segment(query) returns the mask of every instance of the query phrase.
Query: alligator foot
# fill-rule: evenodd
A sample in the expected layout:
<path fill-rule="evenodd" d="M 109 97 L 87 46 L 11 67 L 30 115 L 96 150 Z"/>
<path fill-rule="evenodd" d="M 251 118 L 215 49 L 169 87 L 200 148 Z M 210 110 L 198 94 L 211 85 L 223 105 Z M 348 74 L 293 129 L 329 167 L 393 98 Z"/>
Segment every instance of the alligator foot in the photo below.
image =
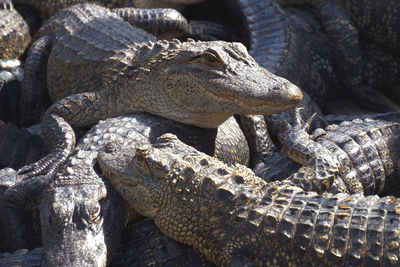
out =
<path fill-rule="evenodd" d="M 18 175 L 22 176 L 23 180 L 34 177 L 40 175 L 47 175 L 52 176 L 58 168 L 66 159 L 68 155 L 56 153 L 52 153 L 47 155 L 38 161 L 32 164 L 21 167 L 18 171 Z"/>
<path fill-rule="evenodd" d="M 295 113 L 294 124 L 282 135 L 280 136 L 282 144 L 287 156 L 296 162 L 303 165 L 299 170 L 299 171 L 287 178 L 286 181 L 302 188 L 307 191 L 314 191 L 318 193 L 326 192 L 334 182 L 339 173 L 339 162 L 334 154 L 320 144 L 314 141 L 314 139 L 326 133 L 323 129 L 316 130 L 312 135 L 308 134 L 308 131 L 312 122 L 316 115 L 316 113 L 311 116 L 306 122 L 303 122 L 300 113 L 300 108 L 296 108 Z"/>

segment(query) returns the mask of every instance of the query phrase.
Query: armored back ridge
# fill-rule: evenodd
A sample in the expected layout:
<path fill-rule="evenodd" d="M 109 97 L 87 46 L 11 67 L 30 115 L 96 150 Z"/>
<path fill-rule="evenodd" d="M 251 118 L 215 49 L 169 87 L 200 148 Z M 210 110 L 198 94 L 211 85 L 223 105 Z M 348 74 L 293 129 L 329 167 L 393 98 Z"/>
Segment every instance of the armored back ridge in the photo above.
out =
<path fill-rule="evenodd" d="M 399 200 L 393 197 L 386 197 L 339 194 L 327 194 L 319 195 L 313 192 L 306 192 L 298 187 L 280 183 L 267 183 L 255 176 L 251 170 L 239 165 L 230 167 L 183 144 L 172 135 L 163 135 L 153 145 L 136 148 L 120 147 L 100 153 L 98 158 L 100 167 L 109 180 L 126 199 L 143 215 L 153 218 L 160 230 L 174 239 L 194 247 L 219 266 L 238 265 L 250 265 L 263 266 L 278 265 L 319 266 L 323 264 L 329 266 L 368 265 L 387 266 L 398 265 L 399 253 L 399 236 L 396 232 L 400 225 Z"/>

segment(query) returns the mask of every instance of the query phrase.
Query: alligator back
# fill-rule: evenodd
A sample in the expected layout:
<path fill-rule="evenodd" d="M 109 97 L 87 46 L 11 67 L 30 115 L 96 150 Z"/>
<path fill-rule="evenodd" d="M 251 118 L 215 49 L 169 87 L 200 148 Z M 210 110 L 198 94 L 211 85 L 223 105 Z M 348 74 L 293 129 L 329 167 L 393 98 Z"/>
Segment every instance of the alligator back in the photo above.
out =
<path fill-rule="evenodd" d="M 104 89 L 112 78 L 112 75 L 116 74 L 114 69 L 121 69 L 122 66 L 134 64 L 138 55 L 138 50 L 144 46 L 156 41 L 155 37 L 145 31 L 130 25 L 116 14 L 107 9 L 100 6 L 89 4 L 81 4 L 62 11 L 45 23 L 35 37 L 37 38 L 47 35 L 51 35 L 51 53 L 48 61 L 47 72 L 47 80 L 49 93 L 53 102 L 71 94 Z"/>

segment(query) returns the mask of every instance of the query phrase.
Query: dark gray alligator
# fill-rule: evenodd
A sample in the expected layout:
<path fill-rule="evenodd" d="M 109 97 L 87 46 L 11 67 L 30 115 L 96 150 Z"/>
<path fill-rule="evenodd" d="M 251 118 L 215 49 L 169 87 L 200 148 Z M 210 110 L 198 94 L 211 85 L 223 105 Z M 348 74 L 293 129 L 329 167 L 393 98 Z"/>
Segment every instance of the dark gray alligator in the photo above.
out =
<path fill-rule="evenodd" d="M 333 57 L 331 58 L 332 62 L 336 69 L 338 77 L 343 81 L 341 86 L 348 89 L 352 92 L 354 99 L 360 99 L 359 103 L 364 107 L 379 111 L 387 111 L 394 110 L 382 104 L 383 100 L 380 93 L 374 90 L 382 81 L 386 85 L 393 84 L 394 81 L 398 80 L 398 75 L 392 80 L 382 80 L 376 84 L 369 84 L 367 80 L 371 80 L 368 76 L 380 71 L 373 63 L 365 62 L 365 57 L 374 61 L 380 61 L 381 56 L 388 59 L 395 59 L 396 64 L 383 65 L 386 73 L 398 73 L 400 60 L 398 56 L 391 55 L 389 50 L 376 46 L 372 47 L 364 44 L 372 41 L 381 45 L 393 46 L 393 42 L 397 42 L 398 30 L 391 30 L 400 26 L 400 20 L 397 18 L 399 13 L 398 9 L 399 5 L 396 1 L 387 1 L 377 4 L 370 0 L 364 1 L 318 0 L 278 0 L 276 2 L 283 6 L 288 6 L 309 4 L 315 8 L 316 15 L 323 26 L 323 29 L 327 34 L 332 50 Z M 388 35 L 384 37 L 380 37 L 384 34 Z M 397 51 L 400 51 L 398 44 Z"/>
<path fill-rule="evenodd" d="M 314 190 L 316 186 L 319 192 L 324 192 L 329 189 L 329 192 L 361 193 L 367 195 L 381 193 L 385 186 L 393 187 L 397 179 L 400 155 L 399 151 L 400 137 L 400 124 L 396 122 L 368 119 L 356 119 L 352 121 L 344 121 L 338 125 L 334 124 L 328 126 L 324 129 L 318 128 L 312 134 L 308 134 L 308 130 L 310 121 L 304 123 L 298 114 L 296 123 L 292 126 L 288 125 L 288 129 L 281 138 L 283 147 L 288 157 L 303 165 L 298 172 L 289 178 L 308 190 Z M 395 187 L 393 192 L 397 192 Z M 320 185 L 321 181 L 324 185 Z"/>
<path fill-rule="evenodd" d="M 117 245 L 122 229 L 126 222 L 126 212 L 124 208 L 124 202 L 107 182 L 103 180 L 96 163 L 96 158 L 99 151 L 113 149 L 104 145 L 111 141 L 115 141 L 128 146 L 147 144 L 162 134 L 170 132 L 175 134 L 187 143 L 209 154 L 214 155 L 230 164 L 237 162 L 247 165 L 249 152 L 246 141 L 233 117 L 229 119 L 217 129 L 204 129 L 179 123 L 143 113 L 130 116 L 113 118 L 100 122 L 83 137 L 68 159 L 56 173 L 49 185 L 46 176 L 38 176 L 21 182 L 21 176 L 16 176 L 15 184 L 6 179 L 8 188 L 1 197 L 0 218 L 9 229 L 7 239 L 12 247 L 8 248 L 9 252 L 21 248 L 28 248 L 27 243 L 23 238 L 26 226 L 21 218 L 21 211 L 37 201 L 31 200 L 39 197 L 41 224 L 42 242 L 45 249 L 46 261 L 49 266 L 77 266 L 88 265 L 103 266 L 110 262 L 111 256 Z"/>
<path fill-rule="evenodd" d="M 174 135 L 162 135 L 154 144 L 137 148 L 116 146 L 114 150 L 99 152 L 98 161 L 103 173 L 128 202 L 133 205 L 138 212 L 153 219 L 158 228 L 169 237 L 195 248 L 219 266 L 235 265 L 240 266 L 291 266 L 342 266 L 353 265 L 395 266 L 399 265 L 400 249 L 399 235 L 400 219 L 400 201 L 393 197 L 385 197 L 342 194 L 327 194 L 319 195 L 282 182 L 268 183 L 255 176 L 251 170 L 240 165 L 228 166 L 180 142 Z"/>
<path fill-rule="evenodd" d="M 243 31 L 247 32 L 247 37 L 244 41 L 249 49 L 250 53 L 258 63 L 270 71 L 286 78 L 308 92 L 317 103 L 321 104 L 332 97 L 342 94 L 349 95 L 350 90 L 355 100 L 368 109 L 384 111 L 394 110 L 396 108 L 383 104 L 384 98 L 380 92 L 372 89 L 382 88 L 393 83 L 398 80 L 399 67 L 400 59 L 375 46 L 371 46 L 363 40 L 357 41 L 357 54 L 345 55 L 342 48 L 332 45 L 331 41 L 317 14 L 311 9 L 303 7 L 281 9 L 276 2 L 281 3 L 281 1 L 238 1 L 226 1 L 242 22 Z M 330 17 L 338 15 L 334 9 Z M 381 60 L 390 64 L 380 64 Z"/>
<path fill-rule="evenodd" d="M 66 158 L 74 146 L 74 133 L 71 127 L 87 127 L 104 118 L 141 111 L 145 111 L 184 123 L 207 128 L 215 128 L 233 114 L 264 114 L 280 112 L 292 108 L 302 97 L 299 88 L 282 78 L 275 76 L 258 65 L 248 53 L 244 46 L 238 43 L 229 43 L 221 41 L 203 42 L 156 41 L 152 35 L 130 25 L 115 13 L 96 5 L 82 4 L 64 10 L 47 22 L 42 28 L 38 36 L 43 48 L 51 46 L 51 51 L 47 68 L 47 78 L 50 96 L 54 100 L 60 100 L 48 109 L 42 121 L 42 127 L 44 138 L 52 148 L 50 153 L 38 162 L 20 170 L 19 173 L 31 176 L 42 173 L 52 173 Z M 95 34 L 91 34 L 94 29 L 103 29 Z"/>
<path fill-rule="evenodd" d="M 335 3 L 348 17 L 361 34 L 376 43 L 389 48 L 399 53 L 400 51 L 400 47 L 398 41 L 400 34 L 399 25 L 400 27 L 400 3 L 396 1 L 386 0 L 378 2 L 370 0 L 347 1 L 343 0 L 329 0 L 329 2 Z M 314 5 L 323 4 L 323 2 L 327 0 L 277 0 L 278 3 L 284 6 L 295 5 L 305 5 L 303 4 Z"/>

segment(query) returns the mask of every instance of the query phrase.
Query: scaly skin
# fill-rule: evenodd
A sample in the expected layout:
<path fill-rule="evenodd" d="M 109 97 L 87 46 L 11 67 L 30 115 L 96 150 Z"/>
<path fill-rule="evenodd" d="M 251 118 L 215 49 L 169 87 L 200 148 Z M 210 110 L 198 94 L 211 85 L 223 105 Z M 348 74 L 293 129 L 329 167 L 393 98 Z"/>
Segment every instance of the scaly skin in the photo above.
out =
<path fill-rule="evenodd" d="M 8 5 L 12 4 L 12 2 L 31 6 L 37 9 L 42 13 L 44 17 L 49 17 L 54 15 L 60 10 L 79 3 L 89 2 L 101 5 L 110 8 L 128 7 L 149 8 L 166 8 L 166 7 L 178 9 L 190 4 L 200 3 L 205 0 L 138 0 L 74 0 L 44 0 L 0 0 L 0 4 L 4 4 Z"/>
<path fill-rule="evenodd" d="M 240 163 L 247 164 L 249 155 L 246 140 L 235 121 L 232 117 L 217 129 L 203 129 L 196 127 L 182 124 L 144 113 L 115 118 L 100 122 L 88 132 L 73 151 L 67 162 L 59 169 L 49 185 L 48 178 L 41 176 L 26 180 L 14 185 L 7 182 L 9 187 L 1 197 L 1 206 L 6 208 L 0 219 L 6 219 L 4 224 L 10 228 L 8 232 L 11 236 L 3 240 L 12 240 L 13 249 L 26 248 L 26 242 L 18 237 L 24 236 L 24 222 L 14 212 L 33 202 L 32 198 L 40 198 L 40 209 L 42 242 L 45 249 L 47 266 L 83 266 L 87 265 L 104 266 L 109 262 L 118 242 L 125 220 L 124 202 L 100 175 L 96 162 L 96 158 L 99 151 L 112 148 L 108 147 L 104 148 L 105 144 L 113 140 L 128 146 L 148 144 L 162 134 L 171 132 L 178 135 L 182 140 L 204 152 L 216 156 L 229 164 Z M 21 179 L 20 175 L 15 179 Z"/>
<path fill-rule="evenodd" d="M 387 47 L 399 53 L 400 51 L 400 47 L 398 43 L 398 39 L 400 35 L 400 20 L 399 16 L 400 8 L 400 4 L 398 1 L 388 0 L 378 1 L 378 2 L 370 0 L 352 0 L 348 1 L 344 0 L 330 0 L 339 5 L 348 16 L 360 32 L 360 34 L 376 43 Z M 280 5 L 284 6 L 309 4 L 310 5 L 316 5 L 320 2 L 326 0 L 276 0 Z"/>
<path fill-rule="evenodd" d="M 112 151 L 99 153 L 98 159 L 100 167 L 109 180 L 117 189 L 140 213 L 153 219 L 158 228 L 169 237 L 194 247 L 219 266 L 237 265 L 276 266 L 333 266 L 364 265 L 387 266 L 399 264 L 399 251 L 400 201 L 393 197 L 386 197 L 339 194 L 327 194 L 319 195 L 314 192 L 306 192 L 298 187 L 282 183 L 267 183 L 254 175 L 252 171 L 240 165 L 229 167 L 219 161 L 183 144 L 172 135 L 163 135 L 152 145 L 138 148 L 118 147 Z"/>
<path fill-rule="evenodd" d="M 278 5 L 286 6 L 296 4 L 306 4 L 300 0 L 258 1 L 254 0 L 246 1 L 227 1 L 239 15 L 243 29 L 247 35 L 246 42 L 250 53 L 258 63 L 270 71 L 286 78 L 310 94 L 314 101 L 321 105 L 332 97 L 344 93 L 348 96 L 351 90 L 352 97 L 367 109 L 378 111 L 394 111 L 393 107 L 383 104 L 384 98 L 377 89 L 384 88 L 398 80 L 399 66 L 400 60 L 381 48 L 373 48 L 365 44 L 365 39 L 358 40 L 357 29 L 354 28 L 344 12 L 338 8 L 329 0 L 318 0 L 317 11 L 313 12 L 311 8 L 289 8 L 281 9 Z M 384 60 L 390 64 L 373 64 L 380 62 L 382 57 L 395 59 L 396 61 Z"/>
<path fill-rule="evenodd" d="M 190 247 L 180 243 L 166 236 L 157 228 L 152 220 L 148 219 L 144 219 L 137 223 L 129 225 L 123 232 L 123 240 L 110 266 L 112 267 L 125 266 L 182 266 L 194 266 L 198 267 L 203 266 L 215 266 L 202 255 Z"/>
<path fill-rule="evenodd" d="M 0 25 L 0 59 L 13 59 L 18 58 L 24 53 L 30 42 L 30 38 L 29 27 L 20 14 L 16 11 L 12 5 L 11 5 L 4 9 L 0 8 L 0 18 L 1 16 Z"/>
<path fill-rule="evenodd" d="M 296 180 L 296 184 L 306 184 L 301 187 L 308 189 L 316 187 L 322 188 L 317 181 L 329 181 L 324 189 L 316 191 L 323 192 L 329 188 L 329 192 L 360 193 L 365 195 L 378 194 L 387 186 L 397 180 L 398 170 L 400 133 L 400 124 L 396 122 L 368 119 L 357 119 L 327 126 L 325 130 L 320 128 L 315 130 L 310 136 L 308 132 L 307 122 L 304 126 L 299 116 L 297 122 L 282 136 L 282 144 L 288 156 L 298 163 L 303 165 L 298 172 L 289 178 Z M 321 160 L 326 172 L 320 171 Z"/>
<path fill-rule="evenodd" d="M 233 114 L 267 114 L 279 112 L 292 108 L 301 100 L 302 94 L 298 87 L 284 79 L 270 73 L 256 63 L 242 44 L 219 41 L 209 42 L 198 42 L 190 41 L 182 43 L 177 40 L 156 42 L 153 36 L 124 22 L 121 18 L 107 9 L 95 5 L 83 4 L 62 11 L 43 27 L 43 34 L 52 27 L 53 35 L 43 37 L 51 43 L 51 49 L 47 71 L 48 87 L 52 100 L 63 98 L 49 108 L 42 121 L 43 136 L 52 148 L 51 153 L 38 162 L 20 170 L 19 174 L 24 174 L 28 177 L 43 173 L 51 174 L 66 159 L 74 145 L 74 133 L 71 127 L 87 127 L 104 118 L 144 111 L 180 122 L 206 128 L 215 128 Z M 95 35 L 91 32 L 96 29 L 101 29 Z"/>
<path fill-rule="evenodd" d="M 152 220 L 144 219 L 125 228 L 123 232 L 123 241 L 120 245 L 111 263 L 110 267 L 127 266 L 150 266 L 193 266 L 198 267 L 203 266 L 215 266 L 210 262 L 201 254 L 190 247 L 177 242 L 172 239 L 167 237 L 159 231 Z M 0 266 L 14 266 L 17 264 L 22 267 L 45 267 L 44 252 L 43 247 L 39 247 L 32 250 L 23 249 L 10 253 L 0 253 Z"/>
<path fill-rule="evenodd" d="M 395 1 L 388 0 L 378 3 L 368 0 L 364 1 L 320 0 L 276 0 L 278 4 L 285 7 L 296 5 L 298 6 L 307 4 L 315 7 L 317 15 L 322 24 L 331 44 L 333 56 L 331 60 L 337 72 L 336 76 L 342 81 L 342 87 L 346 88 L 352 92 L 353 98 L 359 102 L 364 107 L 371 110 L 385 112 L 395 110 L 384 103 L 384 99 L 380 93 L 375 90 L 380 88 L 376 87 L 383 84 L 383 88 L 398 80 L 399 64 L 398 52 L 400 51 L 396 38 L 399 34 L 400 19 L 398 17 L 400 4 Z M 390 62 L 379 67 L 370 62 L 365 62 L 365 58 L 379 63 L 382 57 L 394 58 L 395 62 Z M 393 79 L 384 79 L 379 73 L 382 66 L 386 69 L 382 72 L 395 75 Z M 371 41 L 384 47 L 371 48 L 363 44 Z M 391 55 L 389 49 L 383 49 L 385 46 L 395 50 L 396 56 Z M 380 79 L 371 84 L 371 80 L 375 80 Z M 377 75 L 377 77 L 371 76 L 369 75 Z"/>

